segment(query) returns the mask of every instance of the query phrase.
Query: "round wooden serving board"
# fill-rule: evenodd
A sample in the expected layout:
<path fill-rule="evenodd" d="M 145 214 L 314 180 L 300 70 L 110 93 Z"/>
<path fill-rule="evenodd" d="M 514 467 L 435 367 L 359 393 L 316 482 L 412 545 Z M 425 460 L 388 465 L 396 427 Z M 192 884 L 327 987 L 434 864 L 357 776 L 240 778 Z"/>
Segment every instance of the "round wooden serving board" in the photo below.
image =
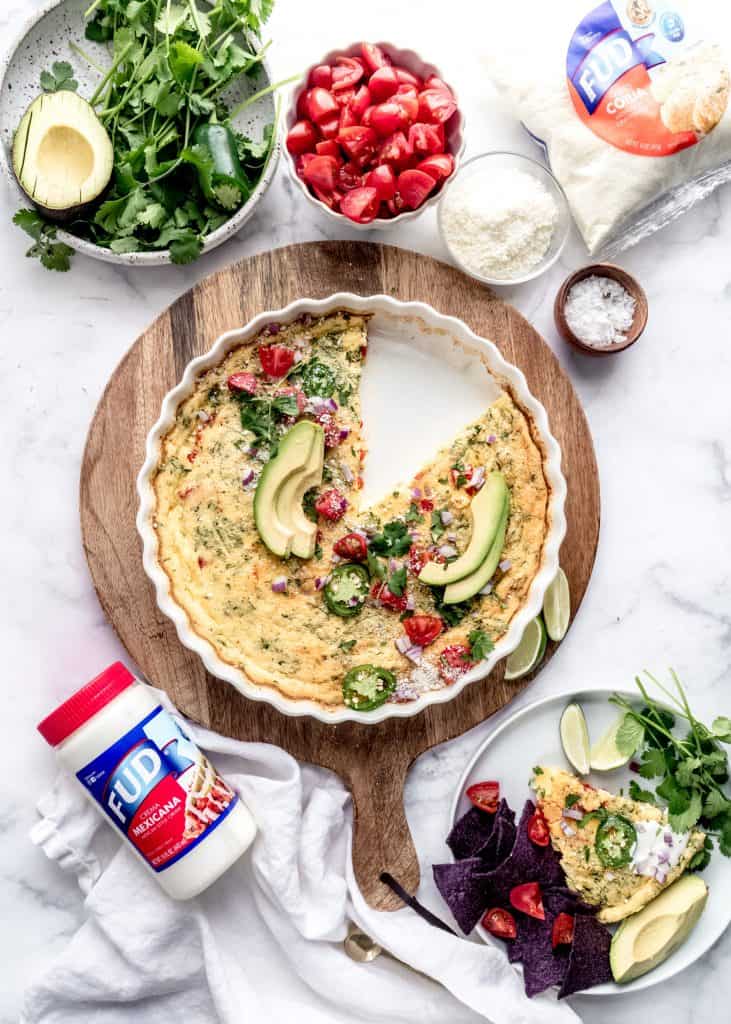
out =
<path fill-rule="evenodd" d="M 353 794 L 354 822 L 353 858 L 356 877 L 367 902 L 379 909 L 395 909 L 402 904 L 379 879 L 387 870 L 412 892 L 419 883 L 419 866 L 402 805 L 406 771 L 419 754 L 472 728 L 509 702 L 530 680 L 505 683 L 502 664 L 486 679 L 466 688 L 456 700 L 430 708 L 411 719 L 393 719 L 375 727 L 348 723 L 331 727 L 308 718 L 287 718 L 265 703 L 247 700 L 231 686 L 208 675 L 198 657 L 179 644 L 173 624 L 157 609 L 152 586 L 142 568 L 141 545 L 135 526 L 137 502 L 135 480 L 143 461 L 146 436 L 157 418 L 165 393 L 178 383 L 189 360 L 208 350 L 223 331 L 242 326 L 262 310 L 280 308 L 298 297 L 323 297 L 341 290 L 366 295 L 386 292 L 401 300 L 421 300 L 466 322 L 476 333 L 495 342 L 507 360 L 523 369 L 530 389 L 546 407 L 553 432 L 563 451 L 563 470 L 568 481 L 567 534 L 560 558 L 570 584 L 573 614 L 581 603 L 591 574 L 598 538 L 600 511 L 598 475 L 589 428 L 573 387 L 546 343 L 517 311 L 457 270 L 414 252 L 370 243 L 332 242 L 295 245 L 254 256 L 211 276 L 181 297 L 137 340 L 113 374 L 91 424 L 81 472 L 80 505 L 84 549 L 100 602 L 128 651 L 152 684 L 164 689 L 182 713 L 212 729 L 240 740 L 272 742 L 300 759 L 338 772 Z"/>

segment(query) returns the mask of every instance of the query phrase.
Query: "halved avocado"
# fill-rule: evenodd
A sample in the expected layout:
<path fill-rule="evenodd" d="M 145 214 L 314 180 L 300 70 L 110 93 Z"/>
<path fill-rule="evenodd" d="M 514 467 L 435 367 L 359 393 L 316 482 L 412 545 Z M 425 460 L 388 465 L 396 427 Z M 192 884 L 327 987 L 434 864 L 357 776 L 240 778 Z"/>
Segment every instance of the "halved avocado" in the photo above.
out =
<path fill-rule="evenodd" d="M 510 507 L 509 493 L 506 488 L 506 495 L 497 530 L 488 554 L 483 563 L 474 572 L 460 580 L 446 587 L 443 600 L 444 604 L 456 604 L 467 600 L 472 597 L 485 587 L 494 574 L 499 564 L 504 545 Z"/>
<path fill-rule="evenodd" d="M 255 523 L 262 541 L 273 554 L 283 558 L 290 554 L 294 533 L 293 529 L 280 519 L 277 505 L 280 489 L 293 476 L 300 478 L 308 464 L 311 452 L 317 436 L 318 425 L 308 421 L 301 421 L 291 428 L 280 442 L 277 455 L 265 465 L 259 478 L 253 504 Z"/>
<path fill-rule="evenodd" d="M 472 532 L 469 544 L 461 556 L 451 563 L 442 564 L 433 561 L 426 563 L 419 576 L 420 581 L 431 586 L 447 585 L 458 581 L 468 576 L 479 568 L 488 556 L 500 524 L 505 502 L 509 496 L 507 485 L 501 472 L 491 472 L 484 486 L 471 501 L 470 510 L 472 521 Z"/>
<path fill-rule="evenodd" d="M 61 221 L 69 219 L 99 198 L 108 186 L 112 176 L 114 155 L 110 138 L 91 105 L 74 92 L 63 90 L 55 93 L 44 93 L 31 104 L 21 121 L 14 139 L 12 158 L 14 172 L 21 187 L 35 206 L 51 219 Z"/>
<path fill-rule="evenodd" d="M 321 484 L 323 474 L 325 441 L 324 432 L 320 424 L 310 424 L 315 428 L 312 448 L 307 463 L 300 474 L 293 474 L 282 485 L 275 500 L 279 521 L 294 533 L 291 545 L 291 553 L 302 559 L 313 558 L 316 544 L 317 524 L 308 519 L 304 512 L 302 502 L 306 491 Z"/>

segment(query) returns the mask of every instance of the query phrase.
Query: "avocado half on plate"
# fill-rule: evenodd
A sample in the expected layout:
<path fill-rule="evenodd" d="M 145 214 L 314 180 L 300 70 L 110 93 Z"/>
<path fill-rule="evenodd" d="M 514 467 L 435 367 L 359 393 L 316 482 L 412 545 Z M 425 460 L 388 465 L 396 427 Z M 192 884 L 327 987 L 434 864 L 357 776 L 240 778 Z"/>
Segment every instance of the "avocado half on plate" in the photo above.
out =
<path fill-rule="evenodd" d="M 24 115 L 15 136 L 12 155 L 13 169 L 20 186 L 34 204 L 50 219 L 62 221 L 70 219 L 87 206 L 97 201 L 109 184 L 113 170 L 113 148 L 107 132 L 90 104 L 74 92 L 65 90 L 54 93 L 44 93 L 33 102 Z"/>

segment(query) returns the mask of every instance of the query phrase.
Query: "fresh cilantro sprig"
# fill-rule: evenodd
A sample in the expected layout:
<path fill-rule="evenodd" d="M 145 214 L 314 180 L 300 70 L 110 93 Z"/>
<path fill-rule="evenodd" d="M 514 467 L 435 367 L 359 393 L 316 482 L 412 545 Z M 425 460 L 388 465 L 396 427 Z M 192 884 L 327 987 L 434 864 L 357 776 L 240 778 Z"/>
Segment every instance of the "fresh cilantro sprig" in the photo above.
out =
<path fill-rule="evenodd" d="M 57 61 L 53 63 L 50 71 L 46 70 L 42 71 L 40 75 L 40 85 L 44 92 L 51 93 L 61 91 L 76 91 L 78 88 L 78 82 L 74 77 L 74 71 L 71 64 L 66 61 Z"/>
<path fill-rule="evenodd" d="M 406 523 L 402 520 L 393 520 L 385 524 L 381 532 L 374 535 L 371 539 L 369 545 L 370 550 L 379 555 L 386 557 L 399 557 L 405 554 L 410 550 L 412 543 Z"/>
<path fill-rule="evenodd" d="M 494 649 L 494 644 L 490 636 L 482 630 L 477 629 L 470 632 L 468 636 L 468 641 L 470 649 L 470 661 L 477 662 L 485 660 Z"/>
<path fill-rule="evenodd" d="M 61 272 L 67 272 L 70 268 L 70 258 L 74 251 L 67 245 L 56 241 L 56 227 L 46 223 L 37 211 L 26 209 L 20 209 L 13 218 L 13 222 L 30 236 L 34 241 L 34 245 L 27 251 L 26 256 L 32 258 L 37 257 L 46 269 Z"/>
<path fill-rule="evenodd" d="M 627 757 L 640 753 L 637 771 L 643 779 L 660 779 L 654 794 L 642 788 L 633 780 L 629 787 L 632 799 L 656 803 L 658 797 L 666 803 L 671 827 L 681 834 L 699 826 L 708 834 L 705 849 L 695 856 L 691 865 L 695 870 L 708 864 L 714 838 L 722 855 L 731 857 L 731 795 L 723 789 L 729 778 L 728 754 L 721 746 L 731 744 L 731 720 L 725 716 L 717 717 L 709 728 L 692 713 L 685 691 L 676 674 L 671 671 L 673 689 L 666 687 L 649 673 L 645 673 L 649 681 L 661 690 L 672 711 L 656 702 L 639 676 L 635 680 L 644 704 L 639 708 L 623 695 L 615 694 L 610 700 L 626 713 L 616 738 L 618 750 Z"/>

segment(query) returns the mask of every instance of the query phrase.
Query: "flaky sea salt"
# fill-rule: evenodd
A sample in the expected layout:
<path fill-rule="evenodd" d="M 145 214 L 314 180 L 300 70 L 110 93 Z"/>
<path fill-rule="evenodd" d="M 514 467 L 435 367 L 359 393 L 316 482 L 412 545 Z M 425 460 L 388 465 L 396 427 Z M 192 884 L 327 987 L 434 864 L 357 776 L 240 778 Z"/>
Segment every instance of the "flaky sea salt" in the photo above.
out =
<path fill-rule="evenodd" d="M 634 297 L 614 279 L 592 275 L 577 282 L 569 291 L 564 309 L 567 324 L 576 337 L 585 343 L 597 347 L 604 347 L 625 341 L 633 322 L 636 305 Z"/>

